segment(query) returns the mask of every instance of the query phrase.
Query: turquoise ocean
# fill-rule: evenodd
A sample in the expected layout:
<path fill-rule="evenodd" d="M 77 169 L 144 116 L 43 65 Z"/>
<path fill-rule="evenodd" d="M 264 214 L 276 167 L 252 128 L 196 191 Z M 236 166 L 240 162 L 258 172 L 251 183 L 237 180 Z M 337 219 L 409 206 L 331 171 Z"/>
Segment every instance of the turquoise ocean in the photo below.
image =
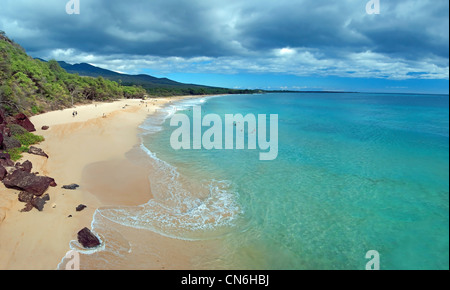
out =
<path fill-rule="evenodd" d="M 170 127 L 170 116 L 161 126 L 162 130 L 144 137 L 143 144 L 160 159 L 175 167 L 183 175 L 194 179 L 224 181 L 228 192 L 233 195 L 233 201 L 224 205 L 239 208 L 230 210 L 240 222 L 225 238 L 232 249 L 229 259 L 243 259 L 248 268 L 265 269 L 365 269 L 365 253 L 371 249 L 380 252 L 380 268 L 385 269 L 449 269 L 449 97 L 436 95 L 319 93 L 285 93 L 275 94 L 226 96 L 185 101 L 168 108 L 192 117 L 192 105 L 201 106 L 202 115 L 213 113 L 223 117 L 227 114 L 279 114 L 279 155 L 274 161 L 259 161 L 259 150 L 173 150 L 169 144 L 170 136 L 177 127 Z"/>
<path fill-rule="evenodd" d="M 138 208 L 118 207 L 99 210 L 94 217 L 93 228 L 101 233 L 103 219 L 142 231 L 152 231 L 167 237 L 189 241 L 202 240 L 219 240 L 225 249 L 220 258 L 211 262 L 211 268 L 246 269 L 365 269 L 367 251 L 374 250 L 380 253 L 380 269 L 449 269 L 449 96 L 444 95 L 380 94 L 352 93 L 270 93 L 258 95 L 231 95 L 185 100 L 170 104 L 142 124 L 141 149 L 148 154 L 154 176 L 149 177 L 155 199 Z M 169 139 L 176 128 L 169 125 L 172 114 L 185 114 L 192 120 L 193 106 L 200 106 L 203 115 L 214 113 L 225 119 L 225 114 L 278 114 L 278 157 L 271 161 L 259 161 L 260 150 L 173 150 Z M 197 263 L 209 263 L 203 259 Z"/>

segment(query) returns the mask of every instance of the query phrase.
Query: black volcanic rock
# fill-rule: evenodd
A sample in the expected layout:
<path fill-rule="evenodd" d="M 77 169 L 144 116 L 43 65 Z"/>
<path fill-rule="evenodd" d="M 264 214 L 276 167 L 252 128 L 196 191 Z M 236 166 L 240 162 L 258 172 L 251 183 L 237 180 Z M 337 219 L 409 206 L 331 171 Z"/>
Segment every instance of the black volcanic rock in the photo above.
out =
<path fill-rule="evenodd" d="M 10 167 L 14 166 L 14 162 L 12 160 L 8 159 L 1 159 L 0 157 L 0 165 L 1 165 L 5 167 Z"/>
<path fill-rule="evenodd" d="M 32 167 L 32 163 L 28 160 L 22 163 L 23 164 L 17 163 L 15 167 L 20 170 L 30 173 L 31 173 Z"/>
<path fill-rule="evenodd" d="M 47 158 L 49 157 L 42 149 L 32 146 L 30 146 L 28 153 L 36 155 L 43 156 Z"/>
<path fill-rule="evenodd" d="M 79 231 L 77 235 L 78 241 L 84 248 L 92 248 L 96 247 L 100 245 L 100 240 L 86 227 Z"/>
<path fill-rule="evenodd" d="M 81 204 L 77 206 L 76 209 L 77 212 L 84 210 L 87 206 L 83 204 Z"/>
<path fill-rule="evenodd" d="M 36 131 L 35 127 L 26 115 L 22 113 L 20 113 L 15 116 L 14 115 L 14 119 L 13 123 L 14 123 L 21 126 L 27 130 L 28 132 L 32 132 Z"/>
<path fill-rule="evenodd" d="M 0 153 L 0 165 L 5 166 L 3 167 L 10 166 L 14 166 L 14 162 L 10 159 L 10 155 L 6 153 Z"/>
<path fill-rule="evenodd" d="M 53 178 L 42 176 L 37 176 L 33 174 L 20 170 L 15 170 L 12 174 L 8 175 L 3 181 L 4 185 L 8 188 L 12 188 L 32 193 L 37 196 L 41 196 L 48 188 L 50 186 L 56 186 L 55 180 Z"/>
<path fill-rule="evenodd" d="M 61 187 L 64 189 L 71 190 L 75 190 L 80 186 L 76 184 L 69 184 L 71 185 L 65 185 Z"/>
<path fill-rule="evenodd" d="M 43 198 L 37 197 L 36 197 L 32 199 L 31 203 L 34 207 L 40 211 L 42 211 L 46 202 Z"/>
<path fill-rule="evenodd" d="M 21 211 L 25 212 L 30 211 L 30 205 L 40 211 L 42 211 L 46 202 L 50 200 L 50 198 L 48 194 L 46 194 L 42 197 L 35 197 L 34 194 L 27 192 L 20 192 L 18 200 L 27 204 L 23 210 Z"/>

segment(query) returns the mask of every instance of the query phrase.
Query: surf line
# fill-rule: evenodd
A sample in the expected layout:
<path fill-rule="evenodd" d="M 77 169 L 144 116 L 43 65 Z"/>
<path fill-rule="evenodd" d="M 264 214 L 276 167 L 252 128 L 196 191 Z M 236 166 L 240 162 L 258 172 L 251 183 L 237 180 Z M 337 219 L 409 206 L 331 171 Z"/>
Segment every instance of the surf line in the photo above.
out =
<path fill-rule="evenodd" d="M 245 149 L 245 135 L 247 135 L 247 149 L 252 150 L 256 150 L 258 145 L 260 151 L 268 151 L 259 153 L 259 159 L 265 161 L 275 160 L 278 155 L 278 114 L 270 114 L 269 127 L 270 125 L 269 138 L 267 141 L 267 114 L 258 114 L 257 118 L 254 114 L 248 114 L 244 116 L 241 114 L 225 114 L 225 118 L 224 123 L 220 115 L 214 114 L 207 114 L 202 118 L 201 106 L 193 106 L 193 113 L 192 128 L 190 119 L 186 114 L 178 113 L 173 115 L 170 121 L 170 127 L 178 127 L 172 133 L 170 139 L 170 145 L 175 150 L 198 150 L 202 149 L 210 150 L 214 149 L 219 150 L 241 150 Z M 203 133 L 201 128 L 208 128 Z"/>

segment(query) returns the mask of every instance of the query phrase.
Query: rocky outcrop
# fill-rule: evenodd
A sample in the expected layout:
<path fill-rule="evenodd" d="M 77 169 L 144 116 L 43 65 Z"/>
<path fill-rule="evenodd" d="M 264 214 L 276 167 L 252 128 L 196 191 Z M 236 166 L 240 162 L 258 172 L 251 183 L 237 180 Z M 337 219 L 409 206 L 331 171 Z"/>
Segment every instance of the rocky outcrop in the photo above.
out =
<path fill-rule="evenodd" d="M 0 157 L 0 165 L 4 166 L 5 168 L 9 167 L 14 166 L 14 162 L 12 160 L 8 159 L 1 159 Z"/>
<path fill-rule="evenodd" d="M 10 155 L 6 153 L 0 153 L 0 165 L 1 165 L 5 167 L 14 166 L 14 162 L 10 159 Z"/>
<path fill-rule="evenodd" d="M 0 179 L 7 188 L 16 189 L 21 191 L 18 196 L 18 200 L 25 203 L 25 207 L 21 211 L 26 212 L 35 208 L 42 212 L 46 203 L 50 198 L 48 194 L 43 195 L 51 185 L 53 187 L 58 186 L 53 178 L 44 176 L 38 176 L 38 173 L 32 174 L 32 163 L 28 160 L 22 163 L 17 162 L 16 164 L 11 160 L 10 154 L 0 152 Z M 0 149 L 5 150 L 23 146 L 16 138 L 11 136 L 12 128 L 19 129 L 20 134 L 36 131 L 30 120 L 23 114 L 18 114 L 14 117 L 6 117 L 4 111 L 0 109 Z M 29 153 L 42 156 L 48 158 L 48 155 L 41 149 L 31 146 Z"/>
<path fill-rule="evenodd" d="M 42 149 L 32 146 L 30 146 L 28 153 L 31 154 L 47 157 L 45 158 L 49 158 L 49 157 Z"/>
<path fill-rule="evenodd" d="M 9 159 L 10 159 L 10 155 L 7 153 L 0 153 L 0 160 L 2 159 L 6 159 L 4 160 Z"/>
<path fill-rule="evenodd" d="M 99 239 L 87 228 L 86 227 L 79 231 L 77 235 L 78 241 L 84 248 L 94 248 L 100 245 L 101 244 Z"/>
<path fill-rule="evenodd" d="M 37 176 L 33 174 L 20 170 L 16 170 L 11 174 L 6 176 L 3 180 L 4 185 L 8 188 L 11 188 L 32 193 L 37 196 L 41 196 L 48 188 L 50 186 L 56 186 L 56 182 L 53 178 L 42 176 Z"/>
<path fill-rule="evenodd" d="M 15 116 L 14 117 L 14 121 L 13 119 L 12 123 L 19 125 L 24 128 L 29 132 L 33 132 L 36 131 L 35 127 L 26 115 L 22 113 L 20 113 Z"/>
<path fill-rule="evenodd" d="M 3 135 L 3 145 L 2 145 L 4 150 L 10 150 L 8 149 L 18 148 L 22 146 L 19 140 L 18 140 L 14 137 L 13 136 L 9 137 L 5 135 L 4 137 Z"/>
<path fill-rule="evenodd" d="M 43 211 L 45 203 L 50 200 L 50 198 L 48 194 L 43 195 L 45 196 L 39 197 L 34 195 L 34 194 L 27 192 L 20 192 L 19 194 L 19 198 L 18 198 L 20 202 L 24 202 L 26 204 L 24 208 L 20 211 L 25 212 L 26 212 L 30 211 L 33 207 L 40 211 Z"/>

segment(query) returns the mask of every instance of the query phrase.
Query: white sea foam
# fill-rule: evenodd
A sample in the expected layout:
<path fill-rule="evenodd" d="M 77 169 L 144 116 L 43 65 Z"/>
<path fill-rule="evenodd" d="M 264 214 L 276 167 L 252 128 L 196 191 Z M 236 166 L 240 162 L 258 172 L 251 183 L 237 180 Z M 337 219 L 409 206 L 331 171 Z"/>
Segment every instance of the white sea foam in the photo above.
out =
<path fill-rule="evenodd" d="M 181 100 L 172 104 L 169 104 L 158 110 L 158 112 L 147 119 L 139 127 L 144 130 L 143 134 L 153 134 L 158 132 L 162 130 L 162 124 L 168 119 L 178 112 L 191 109 L 193 106 L 197 106 L 206 103 L 208 99 L 218 96 L 211 96 L 209 97 L 198 98 L 192 99 L 187 99 Z"/>
<path fill-rule="evenodd" d="M 156 115 L 148 119 L 141 127 L 144 130 L 140 147 L 149 157 L 149 162 L 153 173 L 149 178 L 152 193 L 154 198 L 145 204 L 137 207 L 110 207 L 98 209 L 96 213 L 109 220 L 119 224 L 136 228 L 154 231 L 164 236 L 188 240 L 209 238 L 214 236 L 221 235 L 237 224 L 242 211 L 238 203 L 238 193 L 232 189 L 232 184 L 227 181 L 208 180 L 192 186 L 191 181 L 185 179 L 174 166 L 161 159 L 144 144 L 143 136 L 160 131 L 165 120 L 177 112 L 190 109 L 194 106 L 207 102 L 210 97 L 203 98 L 183 100 L 165 107 Z"/>
<path fill-rule="evenodd" d="M 150 177 L 151 190 L 154 196 L 149 202 L 138 207 L 111 207 L 98 209 L 98 214 L 114 222 L 127 226 L 154 231 L 162 235 L 175 238 L 191 240 L 208 238 L 224 234 L 227 230 L 236 225 L 242 211 L 237 202 L 238 193 L 232 190 L 231 182 L 212 180 L 203 183 L 197 187 L 198 192 L 193 192 L 184 184 L 183 179 L 175 167 L 160 159 L 156 155 L 143 145 L 140 146 L 148 155 L 152 161 L 154 169 L 158 171 L 154 178 Z"/>

